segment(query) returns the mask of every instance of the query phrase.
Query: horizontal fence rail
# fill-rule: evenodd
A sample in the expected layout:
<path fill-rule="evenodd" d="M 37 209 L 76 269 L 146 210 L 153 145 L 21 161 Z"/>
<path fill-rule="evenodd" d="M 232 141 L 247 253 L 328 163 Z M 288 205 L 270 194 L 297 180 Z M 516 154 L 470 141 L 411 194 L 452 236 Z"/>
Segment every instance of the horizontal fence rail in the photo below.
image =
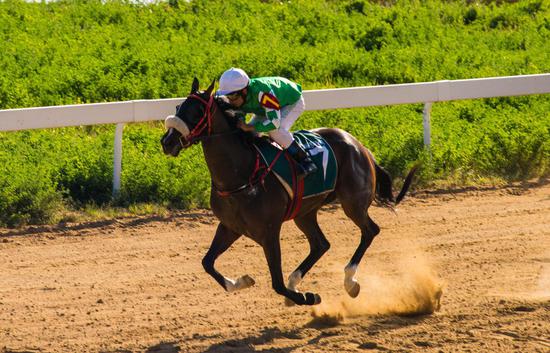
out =
<path fill-rule="evenodd" d="M 430 115 L 432 103 L 443 101 L 550 93 L 550 74 L 539 74 L 535 75 L 527 75 L 460 80 L 447 80 L 431 82 L 362 87 L 316 90 L 303 91 L 307 111 L 403 104 L 424 103 L 423 117 L 424 143 L 426 147 L 430 147 Z M 114 151 L 113 194 L 116 195 L 120 189 L 120 181 L 122 153 L 122 137 L 124 124 L 158 120 L 174 113 L 176 105 L 181 103 L 183 98 L 138 100 L 118 102 L 14 109 L 0 110 L 0 131 L 9 131 L 103 124 L 116 124 Z"/>
<path fill-rule="evenodd" d="M 437 102 L 455 100 L 550 93 L 550 74 L 531 75 L 444 81 L 364 87 L 345 88 L 303 91 L 307 110 L 318 110 L 416 103 Z M 164 119 L 166 116 L 174 113 L 176 105 L 181 103 L 183 97 L 174 99 L 138 100 L 119 102 L 29 108 L 0 110 L 0 131 L 10 131 L 85 125 L 130 123 Z"/>

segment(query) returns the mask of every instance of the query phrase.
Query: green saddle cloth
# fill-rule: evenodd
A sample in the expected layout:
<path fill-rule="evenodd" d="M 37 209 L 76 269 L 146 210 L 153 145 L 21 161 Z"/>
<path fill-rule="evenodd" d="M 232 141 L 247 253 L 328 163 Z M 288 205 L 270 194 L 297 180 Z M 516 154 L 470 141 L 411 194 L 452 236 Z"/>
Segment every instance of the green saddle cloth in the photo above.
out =
<path fill-rule="evenodd" d="M 303 198 L 309 197 L 333 191 L 335 187 L 338 168 L 335 156 L 333 151 L 329 144 L 318 134 L 307 130 L 301 130 L 293 133 L 294 138 L 311 157 L 318 169 L 316 172 L 309 175 L 304 179 L 304 187 Z M 273 161 L 278 155 L 277 159 L 272 167 L 272 171 L 276 174 L 287 191 L 293 197 L 292 193 L 293 187 L 293 176 L 291 164 L 288 162 L 293 158 L 286 152 L 281 153 L 280 147 L 263 140 L 255 144 L 267 166 L 272 165 Z"/>

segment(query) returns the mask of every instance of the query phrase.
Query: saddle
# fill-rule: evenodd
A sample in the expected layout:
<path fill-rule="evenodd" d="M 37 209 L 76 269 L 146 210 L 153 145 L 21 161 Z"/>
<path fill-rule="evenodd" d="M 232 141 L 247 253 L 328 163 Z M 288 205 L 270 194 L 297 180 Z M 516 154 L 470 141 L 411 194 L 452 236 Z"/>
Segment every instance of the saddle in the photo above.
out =
<path fill-rule="evenodd" d="M 293 158 L 277 144 L 268 139 L 256 139 L 253 144 L 258 151 L 266 168 L 272 171 L 287 192 L 290 199 L 285 220 L 293 219 L 299 211 L 303 199 L 329 193 L 333 191 L 335 187 L 338 168 L 335 156 L 333 151 L 329 144 L 318 134 L 307 130 L 301 130 L 293 133 L 294 138 L 311 157 L 318 169 L 317 172 L 310 174 L 302 180 L 298 181 L 296 176 L 298 168 Z"/>

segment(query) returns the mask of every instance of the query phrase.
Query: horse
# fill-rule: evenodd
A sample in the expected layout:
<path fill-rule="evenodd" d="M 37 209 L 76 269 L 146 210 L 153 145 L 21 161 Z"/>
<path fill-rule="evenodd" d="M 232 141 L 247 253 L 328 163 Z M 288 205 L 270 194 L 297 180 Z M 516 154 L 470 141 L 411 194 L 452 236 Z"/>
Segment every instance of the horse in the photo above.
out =
<path fill-rule="evenodd" d="M 338 200 L 345 213 L 361 230 L 360 243 L 345 268 L 344 288 L 351 297 L 358 297 L 360 286 L 356 278 L 358 265 L 380 229 L 368 214 L 368 208 L 374 201 L 392 207 L 403 199 L 411 183 L 416 167 L 411 168 L 396 199 L 393 195 L 391 175 L 376 163 L 372 153 L 350 134 L 337 128 L 320 128 L 311 130 L 323 137 L 334 151 L 339 168 L 334 191 L 305 199 L 294 220 L 295 224 L 305 235 L 309 244 L 309 253 L 288 278 L 288 283 L 285 287 L 281 263 L 280 234 L 290 196 L 272 172 L 263 176 L 261 182 L 251 176 L 257 172 L 257 153 L 251 144 L 249 132 L 245 133 L 237 127 L 237 118 L 226 113 L 226 105 L 222 99 L 213 95 L 215 79 L 205 91 L 199 91 L 199 81 L 194 78 L 189 96 L 176 108 L 175 116 L 169 116 L 166 120 L 166 130 L 161 140 L 163 150 L 166 155 L 177 157 L 181 150 L 200 142 L 211 179 L 211 208 L 219 223 L 210 247 L 202 261 L 203 268 L 228 292 L 242 290 L 255 284 L 254 279 L 246 274 L 235 280 L 224 276 L 215 267 L 215 260 L 244 234 L 262 247 L 270 271 L 272 286 L 275 292 L 285 297 L 288 305 L 315 305 L 321 303 L 321 297 L 315 293 L 298 291 L 297 286 L 312 267 L 331 247 L 317 221 L 318 211 L 323 205 Z"/>

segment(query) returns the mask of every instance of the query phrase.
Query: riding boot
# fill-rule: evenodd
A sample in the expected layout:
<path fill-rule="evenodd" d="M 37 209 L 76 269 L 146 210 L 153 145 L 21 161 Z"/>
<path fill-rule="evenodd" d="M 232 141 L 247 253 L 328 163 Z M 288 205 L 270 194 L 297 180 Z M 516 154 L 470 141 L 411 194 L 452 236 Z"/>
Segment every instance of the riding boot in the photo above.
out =
<path fill-rule="evenodd" d="M 301 146 L 294 140 L 291 145 L 286 149 L 297 163 L 298 165 L 298 179 L 300 180 L 304 178 L 308 175 L 317 171 L 318 168 L 312 160 L 307 152 L 303 150 Z"/>

